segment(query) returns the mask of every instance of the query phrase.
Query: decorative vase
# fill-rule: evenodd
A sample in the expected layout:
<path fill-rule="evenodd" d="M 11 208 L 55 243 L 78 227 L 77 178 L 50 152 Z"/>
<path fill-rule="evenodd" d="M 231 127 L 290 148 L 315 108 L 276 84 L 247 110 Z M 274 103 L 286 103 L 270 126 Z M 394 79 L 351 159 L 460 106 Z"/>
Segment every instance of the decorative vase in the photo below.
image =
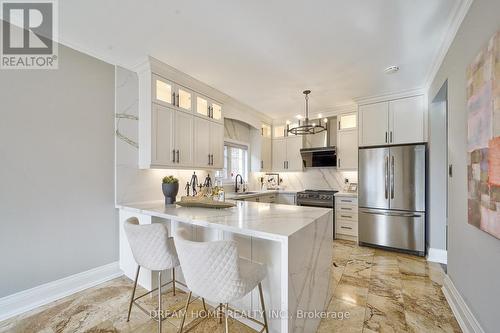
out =
<path fill-rule="evenodd" d="M 165 204 L 174 204 L 176 201 L 176 197 L 178 193 L 179 188 L 179 184 L 177 183 L 162 183 L 162 190 L 165 197 Z"/>

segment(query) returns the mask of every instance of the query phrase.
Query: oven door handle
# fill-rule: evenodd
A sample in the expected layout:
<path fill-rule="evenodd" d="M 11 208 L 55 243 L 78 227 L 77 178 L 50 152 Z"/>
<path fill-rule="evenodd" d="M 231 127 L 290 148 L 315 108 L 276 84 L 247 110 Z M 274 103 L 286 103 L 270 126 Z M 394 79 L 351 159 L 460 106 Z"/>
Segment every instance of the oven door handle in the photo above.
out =
<path fill-rule="evenodd" d="M 297 203 L 298 206 L 308 206 L 313 207 L 328 208 L 332 208 L 333 210 L 333 204 L 325 203 L 323 204 L 316 201 L 306 201 L 298 200 Z"/>

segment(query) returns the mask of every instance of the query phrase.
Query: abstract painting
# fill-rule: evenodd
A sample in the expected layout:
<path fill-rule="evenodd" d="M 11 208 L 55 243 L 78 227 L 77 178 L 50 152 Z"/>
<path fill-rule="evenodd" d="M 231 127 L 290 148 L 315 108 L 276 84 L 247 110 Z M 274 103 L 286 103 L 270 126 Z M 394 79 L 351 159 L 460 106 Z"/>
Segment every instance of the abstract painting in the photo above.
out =
<path fill-rule="evenodd" d="M 467 76 L 468 144 L 468 223 L 500 239 L 500 30 L 490 40 L 487 46 L 482 49 L 467 69 Z"/>

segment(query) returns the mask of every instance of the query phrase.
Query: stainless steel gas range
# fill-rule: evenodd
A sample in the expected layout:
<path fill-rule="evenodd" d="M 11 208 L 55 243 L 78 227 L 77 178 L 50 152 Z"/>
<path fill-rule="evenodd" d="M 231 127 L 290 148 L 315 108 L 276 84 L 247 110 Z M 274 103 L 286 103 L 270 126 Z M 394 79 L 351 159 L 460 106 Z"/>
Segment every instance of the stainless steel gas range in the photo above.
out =
<path fill-rule="evenodd" d="M 297 193 L 297 197 L 296 201 L 297 205 L 302 206 L 318 207 L 335 209 L 335 194 L 339 191 L 329 190 L 306 190 Z M 335 240 L 335 211 L 333 214 L 333 234 L 332 236 Z"/>

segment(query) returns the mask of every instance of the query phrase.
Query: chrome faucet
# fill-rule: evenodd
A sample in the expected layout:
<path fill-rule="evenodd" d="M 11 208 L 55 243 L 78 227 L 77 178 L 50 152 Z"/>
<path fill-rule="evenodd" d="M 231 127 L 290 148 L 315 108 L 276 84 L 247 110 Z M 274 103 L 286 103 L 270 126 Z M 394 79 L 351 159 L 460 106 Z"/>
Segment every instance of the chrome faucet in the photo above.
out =
<path fill-rule="evenodd" d="M 241 175 L 242 174 L 237 174 L 235 178 L 235 193 L 238 193 L 238 176 L 240 179 L 240 185 L 243 185 L 243 179 Z"/>

